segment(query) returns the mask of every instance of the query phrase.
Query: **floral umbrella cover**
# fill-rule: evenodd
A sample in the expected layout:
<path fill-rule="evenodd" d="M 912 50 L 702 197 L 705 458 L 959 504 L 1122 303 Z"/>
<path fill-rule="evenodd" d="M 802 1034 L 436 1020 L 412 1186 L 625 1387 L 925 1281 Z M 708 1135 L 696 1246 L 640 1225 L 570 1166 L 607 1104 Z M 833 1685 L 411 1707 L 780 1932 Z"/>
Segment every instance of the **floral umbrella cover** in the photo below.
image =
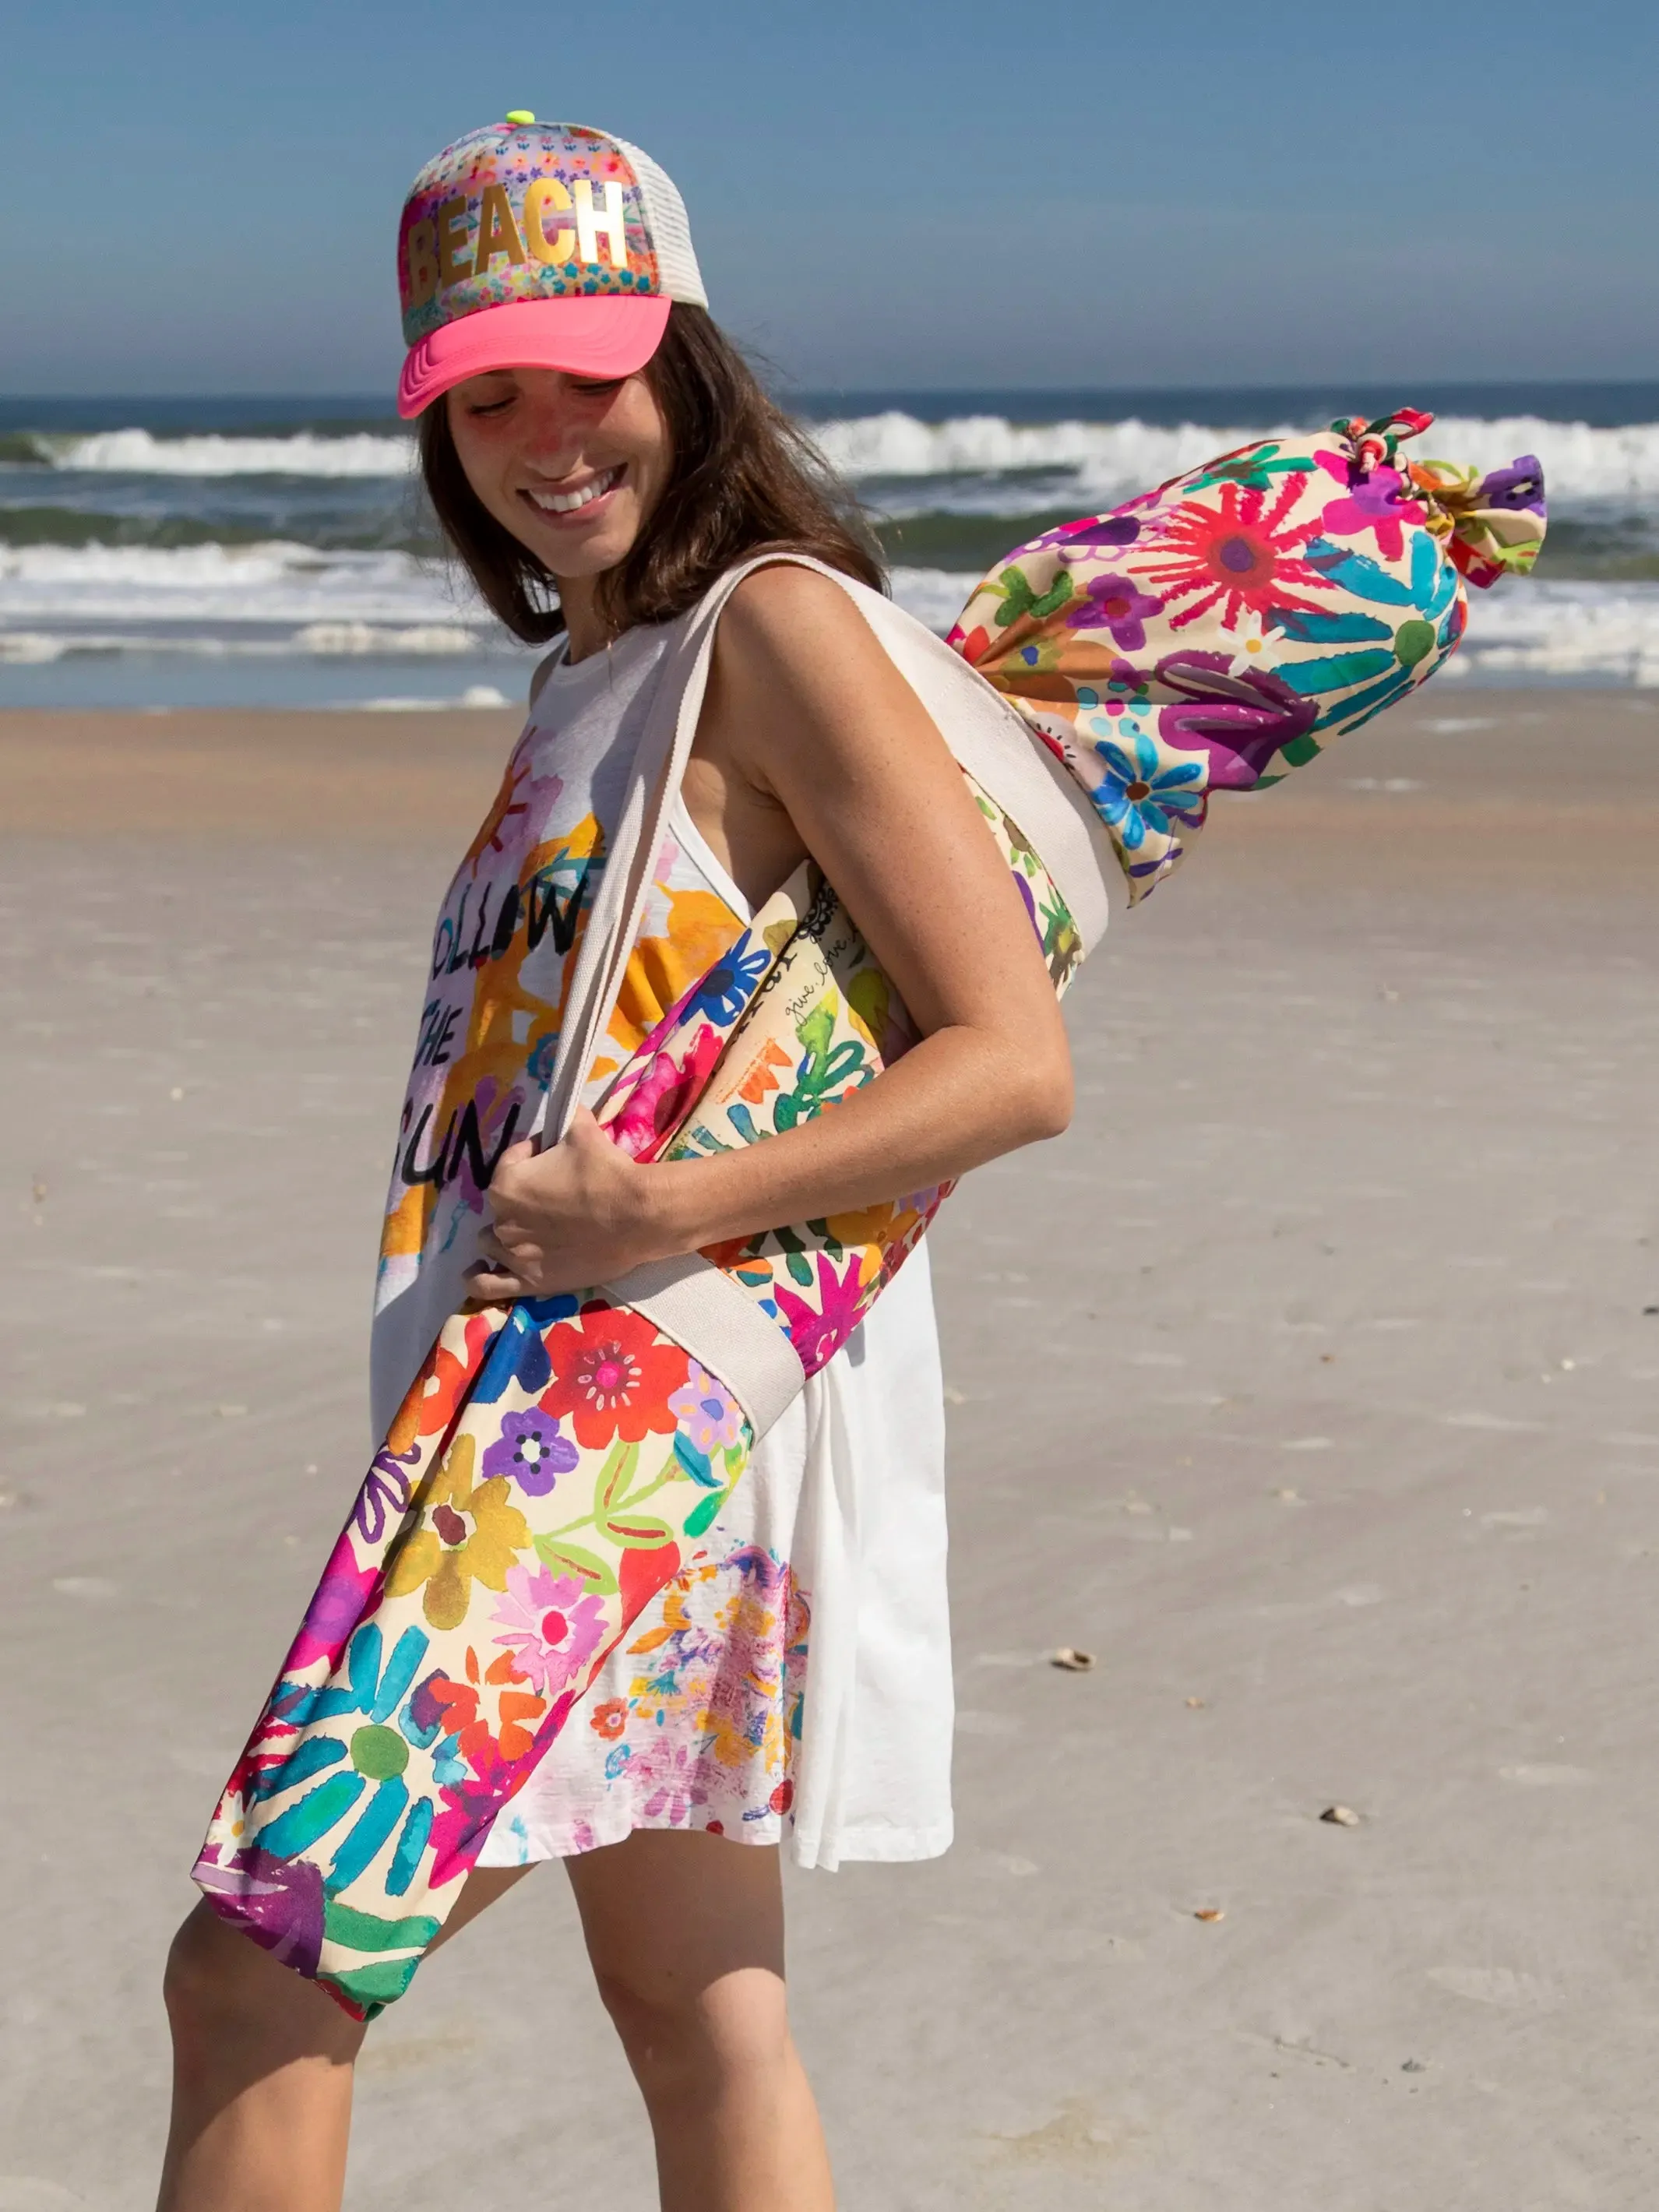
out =
<path fill-rule="evenodd" d="M 1052 529 L 1008 556 L 974 593 L 948 641 L 1011 700 L 1086 792 L 1109 830 L 1135 903 L 1176 866 L 1205 822 L 1212 793 L 1266 787 L 1423 683 L 1455 648 L 1466 626 L 1466 581 L 1482 586 L 1531 568 L 1543 540 L 1546 513 L 1540 466 L 1530 455 L 1491 474 L 1444 461 L 1403 459 L 1400 447 L 1431 425 L 1431 415 L 1403 410 L 1372 423 L 1340 420 L 1319 435 L 1266 438 L 1208 463 L 1107 514 Z"/>

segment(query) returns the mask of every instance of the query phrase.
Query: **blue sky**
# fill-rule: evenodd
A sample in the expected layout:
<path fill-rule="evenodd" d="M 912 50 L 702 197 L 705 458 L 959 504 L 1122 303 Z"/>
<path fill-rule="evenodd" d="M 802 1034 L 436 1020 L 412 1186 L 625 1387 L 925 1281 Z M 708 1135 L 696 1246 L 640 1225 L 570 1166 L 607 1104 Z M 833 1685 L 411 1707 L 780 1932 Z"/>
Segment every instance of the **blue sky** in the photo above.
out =
<path fill-rule="evenodd" d="M 614 128 L 652 150 L 684 191 L 716 314 L 798 386 L 1234 384 L 1341 377 L 1636 377 L 1659 374 L 1659 137 L 1650 119 L 1659 34 L 1653 1 L 1436 0 L 1363 7 L 1291 0 L 570 0 L 566 7 L 464 7 L 430 0 L 282 0 L 279 6 L 40 2 L 11 12 L 1 67 L 0 392 L 368 392 L 391 386 L 399 356 L 392 259 L 398 205 L 415 168 L 453 137 L 514 106 Z"/>

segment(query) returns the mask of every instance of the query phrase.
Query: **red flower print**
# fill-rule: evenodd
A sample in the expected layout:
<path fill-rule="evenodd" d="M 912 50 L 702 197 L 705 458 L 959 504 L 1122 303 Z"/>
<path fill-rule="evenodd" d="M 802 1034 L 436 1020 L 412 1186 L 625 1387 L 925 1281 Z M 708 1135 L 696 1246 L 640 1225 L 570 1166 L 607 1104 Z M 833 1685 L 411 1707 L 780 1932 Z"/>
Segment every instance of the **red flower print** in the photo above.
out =
<path fill-rule="evenodd" d="M 1287 477 L 1270 507 L 1265 489 L 1226 483 L 1218 487 L 1218 506 L 1196 499 L 1183 501 L 1170 514 L 1133 573 L 1147 578 L 1169 607 L 1187 598 L 1194 602 L 1171 618 L 1171 628 L 1182 628 L 1220 603 L 1224 626 L 1234 626 L 1243 606 L 1266 619 L 1270 611 L 1316 611 L 1321 603 L 1297 597 L 1294 586 L 1330 589 L 1328 581 L 1304 558 L 1304 548 L 1322 532 L 1318 520 L 1281 531 L 1278 527 L 1307 488 L 1307 475 L 1300 472 Z"/>
<path fill-rule="evenodd" d="M 477 1370 L 487 1343 L 499 1324 L 481 1312 L 468 1318 L 464 1332 L 465 1358 L 459 1358 L 440 1340 L 415 1379 L 388 1434 L 386 1449 L 397 1456 L 410 1451 L 419 1437 L 447 1430 Z"/>
<path fill-rule="evenodd" d="M 591 1729 L 605 1741 L 612 1741 L 620 1737 L 623 1732 L 628 1711 L 626 1699 L 615 1698 L 602 1702 L 595 1709 L 590 1719 Z"/>
<path fill-rule="evenodd" d="M 690 1372 L 689 1356 L 677 1346 L 660 1339 L 653 1324 L 644 1316 L 596 1302 L 583 1310 L 575 1324 L 563 1323 L 552 1329 L 547 1346 L 555 1380 L 538 1401 L 544 1412 L 571 1419 L 577 1442 L 586 1449 L 604 1449 L 615 1439 L 637 1443 L 651 1432 L 670 1433 L 678 1426 L 668 1401 L 671 1393 L 684 1385 Z"/>

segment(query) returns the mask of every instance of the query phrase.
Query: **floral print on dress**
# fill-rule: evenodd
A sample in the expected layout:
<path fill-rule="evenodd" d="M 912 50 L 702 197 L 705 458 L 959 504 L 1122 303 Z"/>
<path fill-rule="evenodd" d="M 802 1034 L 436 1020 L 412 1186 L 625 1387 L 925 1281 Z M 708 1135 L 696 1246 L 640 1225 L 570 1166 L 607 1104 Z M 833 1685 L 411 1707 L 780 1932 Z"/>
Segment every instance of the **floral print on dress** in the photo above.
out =
<path fill-rule="evenodd" d="M 678 1828 L 770 1844 L 793 1820 L 808 1659 L 811 1604 L 787 1561 L 776 1551 L 748 1540 L 713 1557 L 701 1553 L 673 1577 L 608 1671 L 607 1687 L 624 1681 L 624 1692 L 599 1698 L 586 1714 L 586 1733 L 594 1749 L 550 1778 L 544 1770 L 525 1796 L 505 1808 L 493 1832 L 491 1863 L 529 1863 L 547 1856 L 578 1856 L 641 1828 Z"/>
<path fill-rule="evenodd" d="M 791 1814 L 796 1752 L 800 1741 L 811 1608 L 787 1563 L 772 1551 L 749 1544 L 719 1560 L 693 1565 L 670 1583 L 653 1626 L 624 1649 L 641 1663 L 620 1714 L 614 1700 L 594 1710 L 588 1726 L 615 1746 L 605 1764 L 607 1790 L 625 1796 L 633 1809 L 631 1825 L 684 1826 L 736 1835 Z"/>

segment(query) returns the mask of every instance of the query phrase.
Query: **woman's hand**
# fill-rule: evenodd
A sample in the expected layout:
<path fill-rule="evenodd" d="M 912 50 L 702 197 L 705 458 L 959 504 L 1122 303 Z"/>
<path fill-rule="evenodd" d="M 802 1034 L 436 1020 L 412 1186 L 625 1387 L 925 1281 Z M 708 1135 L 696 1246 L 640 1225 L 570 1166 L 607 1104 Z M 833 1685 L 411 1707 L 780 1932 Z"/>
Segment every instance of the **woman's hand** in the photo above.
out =
<path fill-rule="evenodd" d="M 480 1240 L 485 1257 L 468 1277 L 470 1293 L 479 1301 L 493 1304 L 586 1290 L 615 1279 L 636 1266 L 677 1249 L 657 1215 L 656 1187 L 660 1170 L 636 1164 L 613 1145 L 589 1111 L 582 1108 L 560 1145 L 539 1154 L 530 1141 L 517 1142 L 503 1153 L 487 1194 L 494 1225 Z"/>

